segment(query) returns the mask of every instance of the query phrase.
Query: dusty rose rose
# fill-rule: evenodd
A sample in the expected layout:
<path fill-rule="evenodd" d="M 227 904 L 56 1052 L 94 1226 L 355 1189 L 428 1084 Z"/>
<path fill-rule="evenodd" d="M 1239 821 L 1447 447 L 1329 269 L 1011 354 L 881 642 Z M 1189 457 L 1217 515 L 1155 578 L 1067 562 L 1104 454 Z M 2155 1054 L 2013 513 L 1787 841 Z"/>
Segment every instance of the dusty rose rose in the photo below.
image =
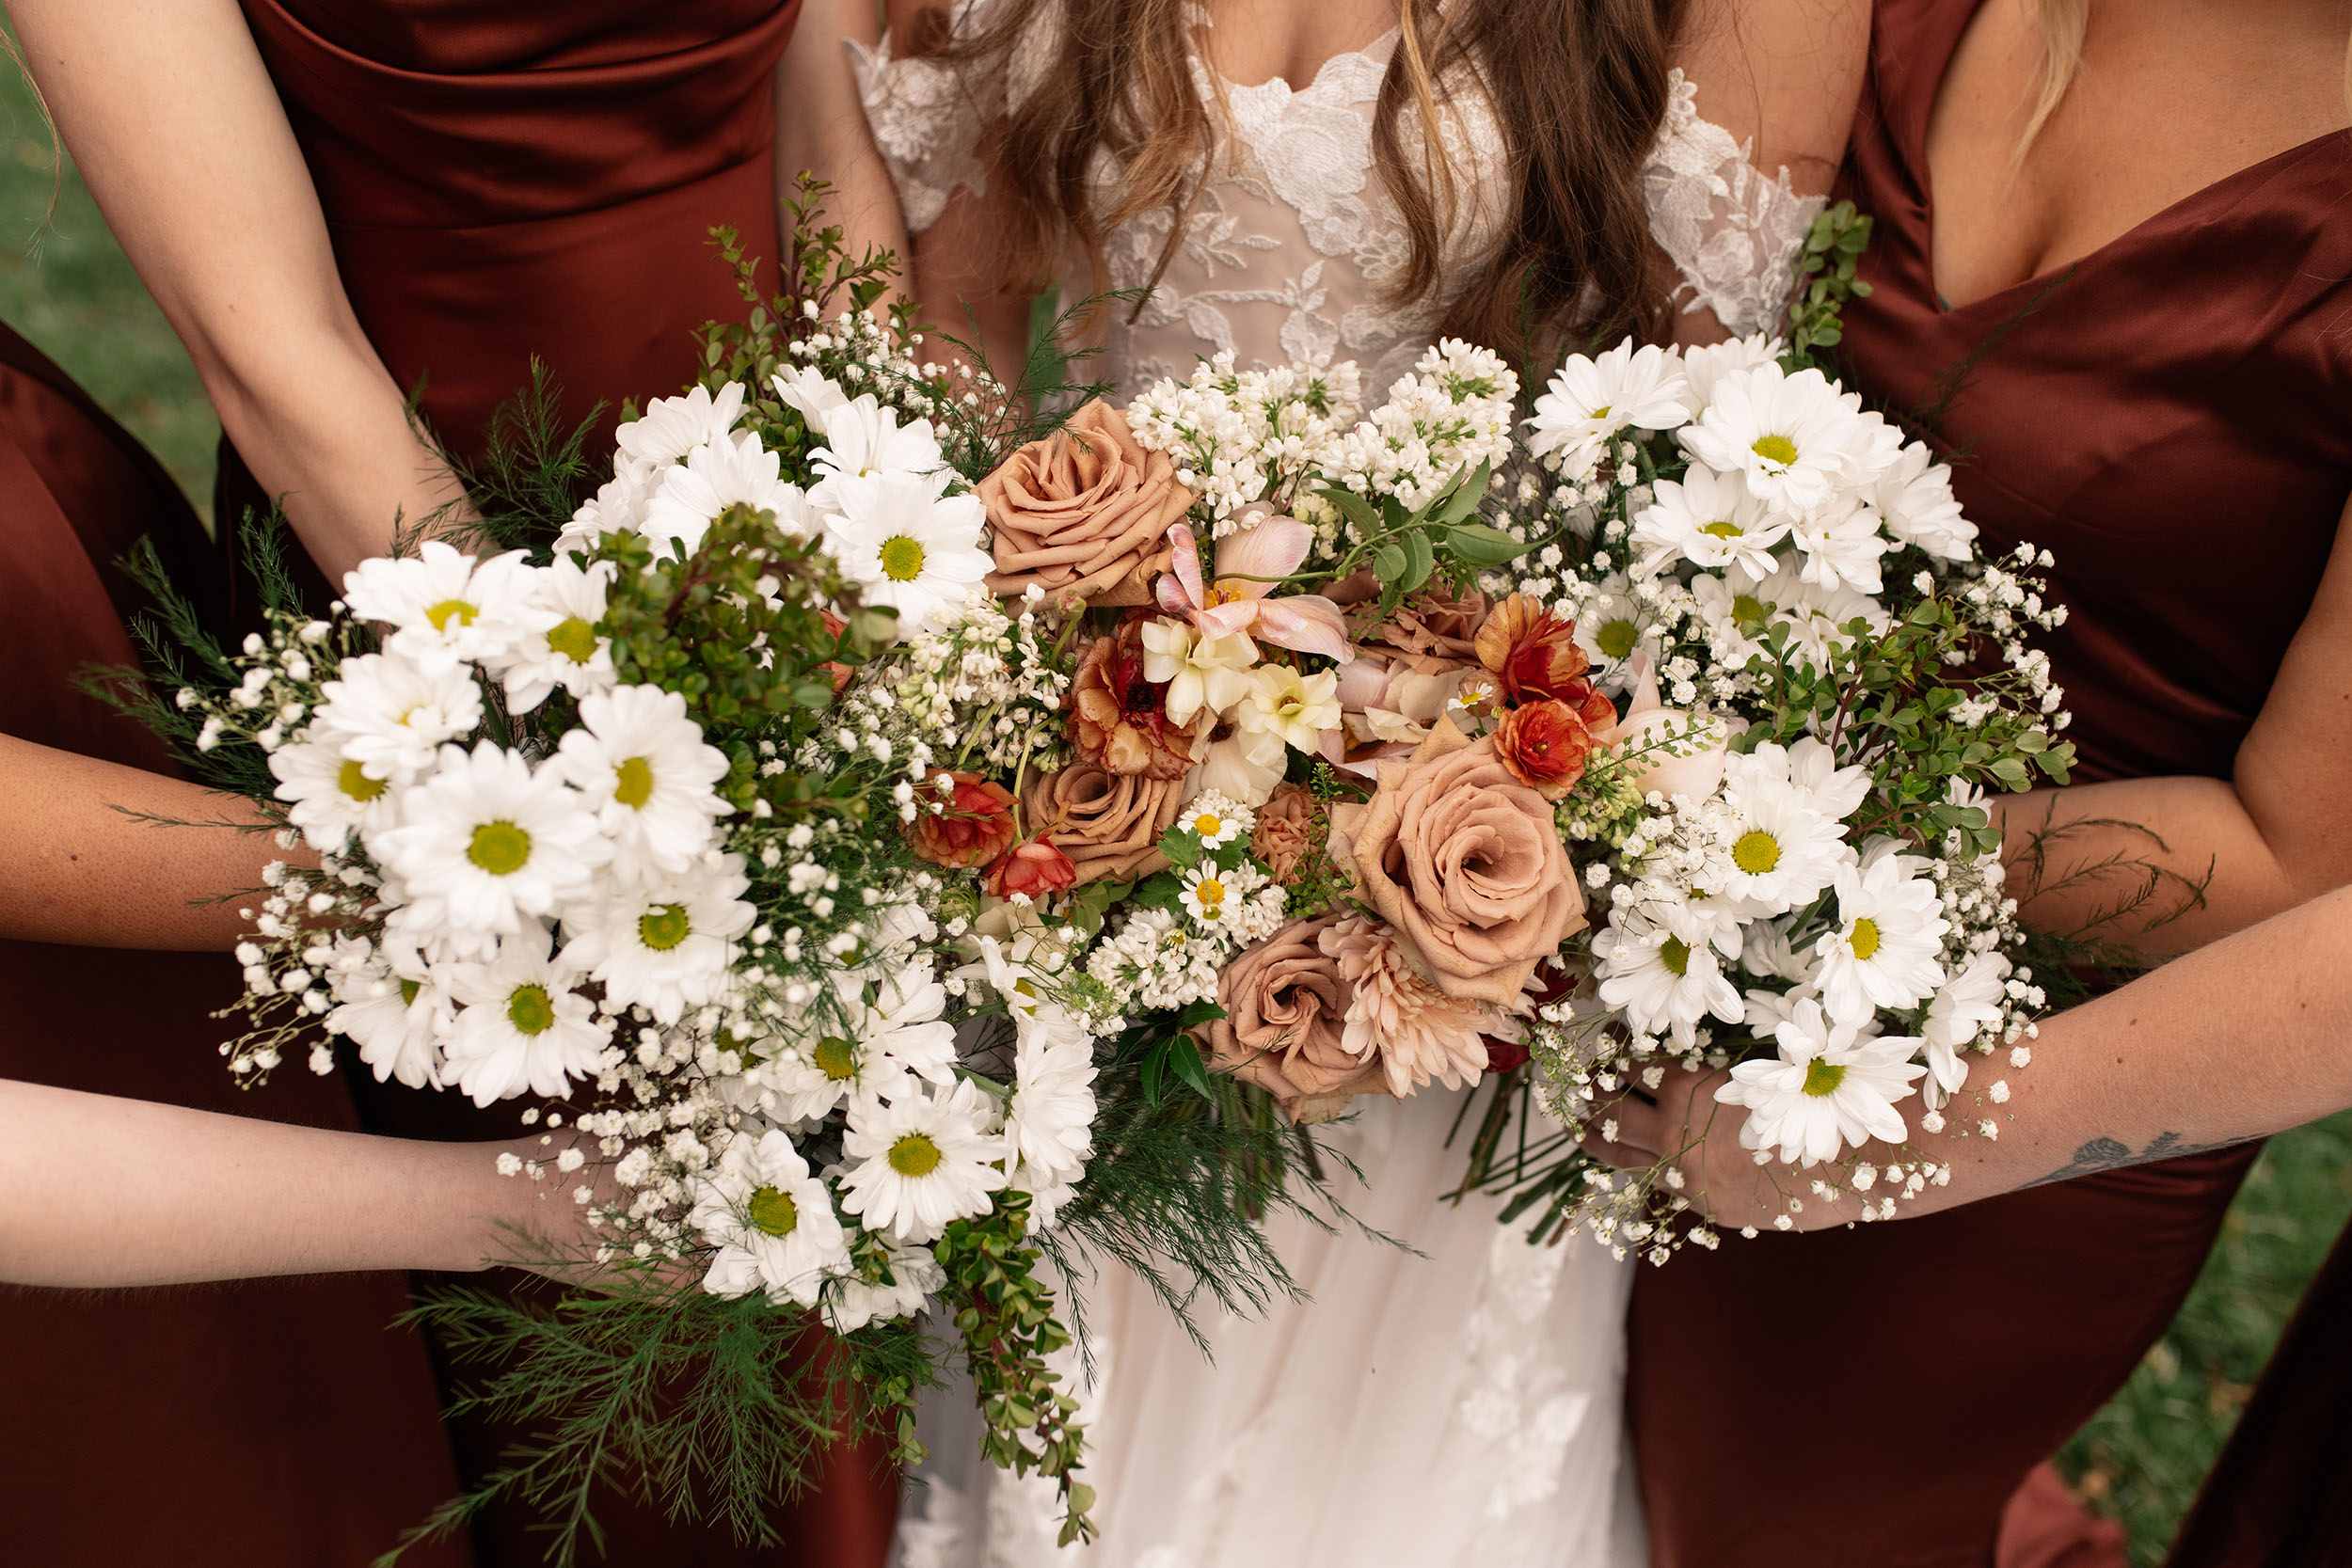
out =
<path fill-rule="evenodd" d="M 1579 706 L 1591 688 L 1583 677 L 1590 662 L 1575 641 L 1573 624 L 1549 612 L 1529 596 L 1514 593 L 1494 609 L 1475 635 L 1475 650 L 1480 662 L 1497 676 L 1507 698 L 1515 702 L 1552 696 Z"/>
<path fill-rule="evenodd" d="M 1112 772 L 1167 780 L 1181 780 L 1198 761 L 1196 732 L 1174 724 L 1166 717 L 1166 685 L 1146 680 L 1140 623 L 1131 622 L 1088 644 L 1064 702 L 1070 713 L 1070 738 L 1079 759 L 1101 764 Z"/>
<path fill-rule="evenodd" d="M 1076 867 L 1064 852 L 1047 839 L 1041 838 L 1018 846 L 989 868 L 986 879 L 987 890 L 995 895 L 1009 898 L 1017 894 L 1036 899 L 1071 888 L 1077 880 Z"/>
<path fill-rule="evenodd" d="M 955 785 L 942 814 L 929 810 L 931 785 L 917 796 L 924 807 L 906 832 L 915 854 L 931 863 L 950 867 L 984 865 L 1002 855 L 1014 840 L 1013 798 L 1008 790 L 974 772 L 959 771 L 949 775 Z"/>
<path fill-rule="evenodd" d="M 1496 754 L 1492 736 L 1472 742 L 1443 720 L 1410 761 L 1379 764 L 1377 789 L 1368 805 L 1337 805 L 1331 809 L 1330 853 L 1356 880 L 1358 896 L 1389 922 L 1420 969 L 1447 995 L 1508 1006 L 1519 996 L 1540 961 L 1584 923 L 1581 890 L 1558 834 L 1549 801 L 1510 774 Z"/>
<path fill-rule="evenodd" d="M 1553 801 L 1567 794 L 1581 776 L 1595 741 L 1583 721 L 1565 704 L 1554 699 L 1539 699 L 1508 711 L 1492 736 L 1496 756 L 1514 778 Z"/>
<path fill-rule="evenodd" d="M 1120 412 L 1097 399 L 1078 410 L 1060 432 L 1021 448 L 975 487 L 991 519 L 995 570 L 986 578 L 990 590 L 1002 596 L 1019 596 L 1035 583 L 1055 600 L 1074 596 L 1098 605 L 1125 606 L 1149 603 L 1152 579 L 1168 566 L 1167 533 L 1195 499 L 1178 482 L 1168 456 L 1140 448 Z"/>
<path fill-rule="evenodd" d="M 1283 784 L 1258 811 L 1251 842 L 1251 854 L 1265 866 L 1275 882 L 1289 888 L 1312 844 L 1319 808 L 1311 791 L 1297 784 Z"/>
<path fill-rule="evenodd" d="M 1413 968 L 1393 930 L 1359 915 L 1333 922 L 1318 938 L 1321 952 L 1336 963 L 1341 978 L 1354 989 L 1344 1013 L 1342 1044 L 1350 1052 L 1376 1056 L 1389 1092 L 1399 1099 L 1434 1081 L 1454 1088 L 1474 1081 L 1486 1071 L 1489 1058 L 1482 1029 L 1499 1026 L 1500 1013 L 1478 1001 L 1447 994 Z"/>
<path fill-rule="evenodd" d="M 1033 832 L 1049 842 L 1072 861 L 1077 885 L 1103 879 L 1126 880 L 1165 869 L 1168 863 L 1155 846 L 1176 817 L 1181 783 L 1115 774 L 1096 764 L 1080 762 L 1059 771 L 1031 778 L 1023 790 L 1024 814 Z"/>
<path fill-rule="evenodd" d="M 1237 956 L 1219 976 L 1217 1000 L 1228 1015 L 1206 1025 L 1212 1066 L 1267 1090 L 1294 1121 L 1327 1120 L 1359 1092 L 1382 1092 L 1386 1076 L 1376 1050 L 1350 1051 L 1343 1037 L 1343 1023 L 1353 988 L 1341 978 L 1339 965 L 1318 943 L 1338 918 L 1328 916 L 1289 924 Z"/>

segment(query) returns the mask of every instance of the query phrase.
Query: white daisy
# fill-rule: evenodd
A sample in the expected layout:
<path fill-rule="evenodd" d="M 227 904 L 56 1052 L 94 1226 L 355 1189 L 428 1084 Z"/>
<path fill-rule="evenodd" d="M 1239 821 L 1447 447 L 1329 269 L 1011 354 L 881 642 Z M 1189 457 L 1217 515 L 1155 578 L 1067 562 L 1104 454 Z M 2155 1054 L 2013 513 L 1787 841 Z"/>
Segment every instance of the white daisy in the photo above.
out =
<path fill-rule="evenodd" d="M 1773 622 L 1790 626 L 1790 655 L 1821 668 L 1829 665 L 1832 650 L 1842 650 L 1852 641 L 1844 628 L 1859 619 L 1874 633 L 1883 633 L 1892 622 L 1885 610 L 1874 598 L 1844 586 L 1827 590 L 1804 579 L 1797 564 L 1784 561 L 1772 574 L 1749 591 L 1756 600 L 1771 607 Z"/>
<path fill-rule="evenodd" d="M 530 628 L 512 651 L 502 674 L 510 709 L 517 714 L 536 709 L 558 686 L 578 698 L 610 689 L 615 678 L 609 640 L 595 629 L 604 617 L 607 593 L 617 569 L 612 562 L 596 562 L 584 566 L 570 555 L 558 553 L 550 566 L 536 574 L 536 602 Z"/>
<path fill-rule="evenodd" d="M 1570 355 L 1534 405 L 1527 449 L 1538 458 L 1558 454 L 1561 472 L 1577 480 L 1588 478 L 1613 437 L 1629 427 L 1656 431 L 1677 429 L 1691 419 L 1683 401 L 1686 386 L 1679 360 L 1656 345 L 1636 346 L 1629 340 L 1597 357 Z"/>
<path fill-rule="evenodd" d="M 1914 441 L 1903 446 L 1894 463 L 1877 483 L 1870 498 L 1890 534 L 1900 543 L 1916 546 L 1937 559 L 1954 562 L 1969 560 L 1979 531 L 1965 518 L 1952 490 L 1951 469 L 1936 460 L 1926 444 Z"/>
<path fill-rule="evenodd" d="M 1204 791 L 1190 800 L 1176 824 L 1197 835 L 1205 850 L 1214 850 L 1251 833 L 1255 824 L 1254 813 L 1247 806 L 1215 791 Z"/>
<path fill-rule="evenodd" d="M 994 566 L 992 556 L 978 544 L 987 511 L 978 497 L 969 493 L 941 498 L 930 480 L 899 471 L 840 483 L 840 515 L 828 517 L 827 528 L 844 574 L 860 586 L 864 603 L 897 610 L 898 641 L 943 628 L 961 613 L 973 591 Z"/>
<path fill-rule="evenodd" d="M 801 415 L 807 428 L 820 432 L 827 415 L 847 404 L 850 400 L 838 383 L 825 376 L 813 367 L 787 366 L 773 374 L 771 384 L 779 399 Z"/>
<path fill-rule="evenodd" d="M 1671 1034 L 1681 1046 L 1694 1043 L 1697 1024 L 1710 1015 L 1726 1023 L 1740 1023 L 1745 1016 L 1741 993 L 1723 973 L 1722 958 L 1713 943 L 1693 931 L 1677 931 L 1671 910 L 1652 910 L 1649 914 L 1629 910 L 1616 911 L 1594 942 L 1600 999 L 1611 1007 L 1623 1008 L 1632 1028 L 1645 1035 Z"/>
<path fill-rule="evenodd" d="M 1841 499 L 1796 519 L 1788 534 L 1800 551 L 1799 571 L 1803 579 L 1827 591 L 1846 588 L 1874 595 L 1882 590 L 1881 561 L 1889 546 L 1875 514 L 1855 499 Z"/>
<path fill-rule="evenodd" d="M 1841 823 L 1860 809 L 1872 784 L 1869 769 L 1858 766 L 1837 767 L 1833 749 L 1817 737 L 1804 736 L 1785 747 L 1773 742 L 1762 742 L 1744 754 L 1737 754 L 1726 762 L 1727 789 L 1767 779 L 1791 784 L 1809 797 L 1809 803 L 1824 816 Z"/>
<path fill-rule="evenodd" d="M 1693 417 L 1703 412 L 1712 396 L 1716 386 L 1725 375 L 1776 361 L 1787 345 L 1759 332 L 1745 338 L 1728 340 L 1719 343 L 1684 348 L 1681 353 L 1682 368 L 1686 382 L 1685 406 Z"/>
<path fill-rule="evenodd" d="M 1258 650 L 1245 632 L 1201 637 L 1191 625 L 1165 617 L 1144 623 L 1142 629 L 1145 679 L 1167 685 L 1166 710 L 1170 722 L 1185 726 L 1203 709 L 1219 716 L 1229 713 L 1251 689 L 1249 668 L 1258 661 Z"/>
<path fill-rule="evenodd" d="M 935 1241 L 950 1221 L 984 1212 L 1005 1181 L 1003 1139 L 996 1135 L 997 1108 L 993 1100 L 967 1079 L 948 1086 L 889 1100 L 853 1102 L 842 1144 L 848 1163 L 839 1179 L 844 1212 L 858 1216 L 866 1227 L 909 1243 Z"/>
<path fill-rule="evenodd" d="M 1655 485 L 1655 502 L 1634 517 L 1633 542 L 1646 551 L 1641 570 L 1647 575 L 1678 557 L 1711 570 L 1738 566 L 1757 579 L 1770 574 L 1774 564 L 1773 547 L 1789 533 L 1788 520 L 1772 515 L 1740 480 L 1693 464 L 1681 481 L 1661 480 Z"/>
<path fill-rule="evenodd" d="M 358 762 L 368 775 L 402 783 L 432 767 L 443 743 L 476 730 L 483 719 L 482 694 L 470 671 L 458 666 L 430 672 L 406 658 L 387 654 L 371 654 L 344 660 L 334 680 L 326 681 L 307 738 L 334 746 L 345 757 Z"/>
<path fill-rule="evenodd" d="M 625 459 L 656 469 L 678 463 L 695 449 L 727 437 L 740 419 L 747 390 L 740 382 L 728 382 L 715 396 L 704 386 L 695 386 L 683 396 L 651 399 L 639 420 L 617 426 L 614 443 Z"/>
<path fill-rule="evenodd" d="M 1636 653 L 1646 653 L 1654 661 L 1659 655 L 1648 616 L 1633 599 L 1624 574 L 1611 574 L 1597 583 L 1577 609 L 1573 637 L 1594 667 L 1591 677 L 1597 684 L 1622 684 L 1630 673 Z"/>
<path fill-rule="evenodd" d="M 536 923 L 523 931 L 501 938 L 489 961 L 453 964 L 450 972 L 449 991 L 463 1006 L 447 1042 L 444 1077 L 482 1106 L 526 1092 L 550 1099 L 563 1097 L 572 1079 L 592 1076 L 612 1031 L 611 1022 L 597 1020 L 594 1004 L 577 991 L 580 971 L 552 953 L 552 933 Z"/>
<path fill-rule="evenodd" d="M 399 800 L 389 780 L 372 775 L 360 762 L 345 753 L 334 731 L 314 726 L 310 733 L 321 736 L 283 746 L 269 755 L 269 768 L 278 782 L 274 798 L 289 803 L 288 818 L 313 849 L 323 852 L 340 851 L 355 831 L 365 837 L 391 825 L 397 818 Z"/>
<path fill-rule="evenodd" d="M 1964 1085 L 1969 1067 L 1961 1054 L 1988 1027 L 2001 1023 L 2011 963 L 2002 953 L 1991 952 L 1976 955 L 1961 972 L 1937 990 L 1919 1027 L 1931 1078 L 1929 1100 L 1934 1104 Z"/>
<path fill-rule="evenodd" d="M 1848 397 L 1815 368 L 1787 374 L 1773 362 L 1722 376 L 1705 411 L 1679 436 L 1684 447 L 1697 460 L 1721 472 L 1740 474 L 1750 490 L 1774 510 L 1801 515 L 1825 508 L 1876 479 L 1884 467 L 1868 467 L 1875 437 L 1861 419 L 1858 398 Z"/>
<path fill-rule="evenodd" d="M 1773 977 L 1804 986 L 1812 984 L 1819 968 L 1819 956 L 1811 943 L 1800 954 L 1790 941 L 1791 919 L 1756 919 L 1741 927 L 1740 966 L 1753 975 Z"/>
<path fill-rule="evenodd" d="M 763 448 L 756 435 L 747 433 L 739 437 L 724 438 L 692 449 L 683 464 L 666 469 L 645 511 L 642 531 L 660 551 L 690 555 L 698 549 L 712 522 L 733 505 L 741 504 L 773 515 L 779 527 L 787 533 L 803 536 L 814 530 L 814 518 L 802 489 L 781 479 L 779 455 Z"/>
<path fill-rule="evenodd" d="M 1831 883 L 1838 868 L 1851 858 L 1840 824 L 1821 812 L 1809 793 L 1770 777 L 1756 777 L 1736 783 L 1727 776 L 1724 795 L 1733 818 L 1727 866 L 1724 868 L 1725 892 L 1759 915 L 1780 914 L 1810 901 Z"/>
<path fill-rule="evenodd" d="M 734 1134 L 713 1168 L 698 1180 L 698 1196 L 689 1219 L 714 1252 L 703 1284 L 706 1291 L 730 1299 L 762 1290 L 772 1304 L 815 1307 L 826 1281 L 850 1270 L 850 1258 L 846 1236 L 826 1184 L 815 1176 L 787 1132 L 771 1128 L 755 1136 L 748 1131 Z"/>
<path fill-rule="evenodd" d="M 643 1006 L 662 1024 L 675 1023 L 688 1008 L 706 1006 L 721 997 L 736 953 L 736 940 L 750 928 L 757 911 L 740 897 L 748 886 L 739 856 L 728 854 L 677 878 L 658 879 L 573 905 L 564 911 L 565 958 L 605 986 L 609 1002 L 617 1006 Z"/>
<path fill-rule="evenodd" d="M 1907 1136 L 1907 1127 L 1894 1104 L 1908 1096 L 1925 1069 L 1908 1060 L 1917 1041 L 1904 1037 L 1858 1037 L 1855 1026 L 1830 1022 L 1818 1001 L 1808 998 L 1796 1002 L 1788 1020 L 1774 1030 L 1778 1057 L 1739 1063 L 1714 1095 L 1719 1102 L 1749 1108 L 1740 1139 L 1748 1149 L 1776 1148 L 1780 1160 L 1810 1166 L 1874 1138 L 1899 1145 Z"/>
<path fill-rule="evenodd" d="M 1327 670 L 1306 674 L 1290 665 L 1267 664 L 1251 671 L 1249 689 L 1235 708 L 1235 722 L 1246 733 L 1274 735 L 1293 750 L 1312 754 L 1320 753 L 1323 736 L 1342 727 L 1337 672 Z"/>
<path fill-rule="evenodd" d="M 553 546 L 559 555 L 569 551 L 592 549 L 603 535 L 618 532 L 635 532 L 641 531 L 652 489 L 660 484 L 661 471 L 625 462 L 600 487 L 594 498 L 580 505 L 558 536 Z"/>
<path fill-rule="evenodd" d="M 469 661 L 498 667 L 525 634 L 535 588 L 535 572 L 520 549 L 481 561 L 437 540 L 427 540 L 415 557 L 371 559 L 345 576 L 343 599 L 358 619 L 386 623 L 393 629 L 383 644 L 386 652 L 410 659 L 428 673 L 443 672 Z"/>
<path fill-rule="evenodd" d="M 391 1079 L 412 1088 L 440 1085 L 441 1045 L 454 1022 L 454 1002 L 444 983 L 447 972 L 423 963 L 421 954 L 377 948 L 363 939 L 337 938 L 337 959 L 329 963 L 330 988 L 337 1004 L 322 1021 L 328 1031 L 353 1040 L 362 1062 L 372 1069 L 377 1083 Z"/>
<path fill-rule="evenodd" d="M 1249 898 L 1266 883 L 1266 877 L 1248 861 L 1230 868 L 1220 868 L 1212 861 L 1185 871 L 1179 901 L 1185 912 L 1200 926 L 1213 928 L 1231 923 Z"/>
<path fill-rule="evenodd" d="M 1694 577 L 1690 584 L 1710 648 L 1718 660 L 1735 670 L 1744 667 L 1752 657 L 1765 651 L 1762 639 L 1773 616 L 1770 605 L 1758 596 L 1755 582 L 1744 574 L 1735 571 L 1724 577 L 1705 572 Z"/>
<path fill-rule="evenodd" d="M 1915 872 L 1928 863 L 1900 853 L 1881 852 L 1839 869 L 1832 884 L 1837 900 L 1838 925 L 1815 944 L 1821 962 L 1818 981 L 1827 1011 L 1841 1022 L 1863 1022 L 1881 1009 L 1906 1010 L 1929 997 L 1947 978 L 1939 957 L 1948 927 L 1935 883 Z"/>
<path fill-rule="evenodd" d="M 711 787 L 727 775 L 731 765 L 724 753 L 705 743 L 701 727 L 687 716 L 683 696 L 652 686 L 631 685 L 585 698 L 580 705 L 580 727 L 564 733 L 553 766 L 582 794 L 612 846 L 612 874 L 625 880 L 685 873 L 712 843 L 715 819 L 732 809 Z"/>
<path fill-rule="evenodd" d="M 534 772 L 521 754 L 483 739 L 470 753 L 454 745 L 443 748 L 436 770 L 405 795 L 402 824 L 382 832 L 373 846 L 407 892 L 408 911 L 421 929 L 444 925 L 459 951 L 485 952 L 490 937 L 517 933 L 588 892 L 609 851 L 591 810 L 550 766 Z"/>
<path fill-rule="evenodd" d="M 1084 1170 L 1093 1148 L 1092 1126 L 1097 1109 L 1092 1036 L 1057 1005 L 1046 1004 L 1020 1024 L 1014 1058 L 1014 1090 L 1008 1107 L 1004 1137 L 1008 1153 L 1017 1162 L 1015 1176 L 1035 1197 L 1031 1216 L 1039 1226 L 1051 1223 L 1052 1212 Z"/>
<path fill-rule="evenodd" d="M 829 410 L 819 417 L 825 442 L 811 451 L 808 461 L 830 481 L 847 478 L 869 478 L 885 474 L 941 475 L 946 461 L 929 420 L 919 418 L 901 427 L 898 409 L 881 406 L 873 395 L 866 393 Z"/>
<path fill-rule="evenodd" d="M 930 1296 L 946 1285 L 946 1272 L 929 1246 L 885 1243 L 886 1260 L 877 1267 L 875 1279 L 857 1273 L 831 1281 L 826 1289 L 820 1309 L 829 1327 L 837 1334 L 850 1333 L 875 1321 L 887 1321 L 913 1315 L 922 1309 Z"/>

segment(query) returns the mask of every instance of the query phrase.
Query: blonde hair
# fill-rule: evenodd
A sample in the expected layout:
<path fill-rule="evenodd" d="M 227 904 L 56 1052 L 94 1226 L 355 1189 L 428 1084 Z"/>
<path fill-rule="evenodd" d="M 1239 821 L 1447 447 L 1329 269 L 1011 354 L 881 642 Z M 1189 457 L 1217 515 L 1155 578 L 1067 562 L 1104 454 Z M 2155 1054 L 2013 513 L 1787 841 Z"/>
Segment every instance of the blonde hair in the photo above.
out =
<path fill-rule="evenodd" d="M 2034 107 L 2019 140 L 2013 162 L 2020 163 L 2080 72 L 2091 0 L 2033 0 L 2041 25 L 2042 51 Z M 2347 37 L 2344 71 L 2344 92 L 2348 114 L 2352 112 L 2352 36 Z"/>

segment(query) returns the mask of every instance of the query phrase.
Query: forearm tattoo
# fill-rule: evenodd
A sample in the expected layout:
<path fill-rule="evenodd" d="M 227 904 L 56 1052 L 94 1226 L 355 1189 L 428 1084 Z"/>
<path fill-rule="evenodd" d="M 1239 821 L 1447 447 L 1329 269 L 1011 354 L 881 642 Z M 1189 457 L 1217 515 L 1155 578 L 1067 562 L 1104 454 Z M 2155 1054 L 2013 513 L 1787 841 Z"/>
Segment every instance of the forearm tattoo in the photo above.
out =
<path fill-rule="evenodd" d="M 2185 1142 L 2181 1133 L 2169 1131 L 2162 1132 L 2137 1153 L 2126 1144 L 2113 1137 L 2100 1136 L 2079 1146 L 2068 1164 L 2024 1185 L 2030 1187 L 2075 1179 L 2083 1176 L 2213 1150 L 2251 1140 L 2242 1138 L 2198 1144 Z"/>

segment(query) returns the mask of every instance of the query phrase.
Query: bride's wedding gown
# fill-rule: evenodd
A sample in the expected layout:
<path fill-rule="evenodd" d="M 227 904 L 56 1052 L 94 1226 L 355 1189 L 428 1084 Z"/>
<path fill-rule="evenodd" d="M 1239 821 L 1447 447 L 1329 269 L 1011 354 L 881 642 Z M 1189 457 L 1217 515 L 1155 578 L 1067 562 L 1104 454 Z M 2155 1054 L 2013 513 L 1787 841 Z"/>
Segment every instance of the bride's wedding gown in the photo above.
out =
<path fill-rule="evenodd" d="M 1405 1101 L 1361 1099 L 1353 1120 L 1323 1131 L 1364 1173 L 1334 1191 L 1348 1212 L 1413 1250 L 1279 1217 L 1269 1229 L 1308 1299 L 1246 1318 L 1197 1306 L 1208 1358 L 1141 1283 L 1112 1268 L 1084 1282 L 1091 1376 L 1078 1379 L 1101 1539 L 1092 1548 L 1058 1550 L 1051 1485 L 1010 1478 L 977 1462 L 968 1390 L 951 1390 L 925 1410 L 931 1461 L 909 1494 L 898 1548 L 902 1568 L 1581 1568 L 1643 1561 L 1639 1518 L 1620 1472 L 1624 1307 L 1631 1267 L 1580 1234 L 1558 1245 L 1530 1245 L 1486 1196 L 1439 1203 L 1460 1179 L 1467 1131 L 1445 1147 L 1464 1095 L 1433 1088 Z M 1373 162 L 1372 115 L 1394 34 L 1363 51 L 1336 55 L 1305 86 L 1224 83 L 1233 155 L 1203 189 L 1174 259 L 1139 317 L 1115 312 L 1103 356 L 1084 368 L 1120 401 L 1222 350 L 1249 365 L 1356 360 L 1371 404 L 1430 342 L 1448 299 L 1394 308 L 1377 283 L 1406 257 L 1407 240 Z M 1693 294 L 1738 333 L 1762 326 L 1787 291 L 1791 257 L 1819 206 L 1756 174 L 1727 134 L 1699 119 L 1679 73 L 1667 122 L 1646 173 L 1654 227 Z M 936 220 L 955 186 L 980 186 L 970 96 L 936 64 L 858 53 L 867 114 L 914 233 Z M 1492 242 L 1502 198 L 1503 139 L 1474 93 L 1448 111 L 1446 150 L 1474 199 L 1442 276 L 1464 279 Z M 1172 221 L 1161 213 L 1116 232 L 1106 256 L 1114 289 L 1148 283 Z M 1067 297 L 1090 293 L 1080 268 Z"/>

